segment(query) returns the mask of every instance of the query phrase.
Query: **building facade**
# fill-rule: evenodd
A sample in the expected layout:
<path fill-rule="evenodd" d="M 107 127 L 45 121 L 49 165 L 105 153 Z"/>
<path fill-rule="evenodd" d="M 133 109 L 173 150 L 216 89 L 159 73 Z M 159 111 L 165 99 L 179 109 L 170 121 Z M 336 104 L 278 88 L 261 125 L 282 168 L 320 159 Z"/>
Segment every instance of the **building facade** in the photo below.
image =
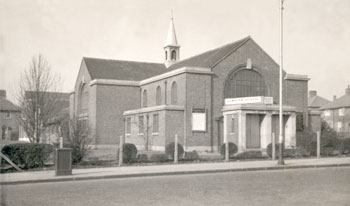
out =
<path fill-rule="evenodd" d="M 1 126 L 0 135 L 0 141 L 7 141 L 5 140 L 12 141 L 18 141 L 19 139 L 20 128 L 17 119 L 20 115 L 20 109 L 11 102 L 10 101 L 6 99 L 6 91 L 4 90 L 0 90 L 0 128 Z"/>
<path fill-rule="evenodd" d="M 350 86 L 348 86 L 345 90 L 345 94 L 339 98 L 333 98 L 335 99 L 331 102 L 321 107 L 320 109 L 322 112 L 322 119 L 327 122 L 328 125 L 332 128 L 338 133 L 339 137 L 350 138 Z"/>
<path fill-rule="evenodd" d="M 180 46 L 177 41 L 174 25 L 171 21 L 168 37 L 164 49 L 165 63 L 149 63 L 89 58 L 83 58 L 70 103 L 70 110 L 71 118 L 75 117 L 89 125 L 94 144 L 98 148 L 104 148 L 116 146 L 119 142 L 119 137 L 125 135 L 125 142 L 134 143 L 139 149 L 152 150 L 163 150 L 167 144 L 174 141 L 174 136 L 177 135 L 180 143 L 184 146 L 185 150 L 216 151 L 221 144 L 227 141 L 236 143 L 240 151 L 251 150 L 264 150 L 271 141 L 272 133 L 278 138 L 279 130 L 278 122 L 279 80 L 279 65 L 249 36 L 240 40 L 180 61 Z M 283 72 L 284 110 L 284 125 L 285 143 L 288 148 L 296 145 L 296 123 L 298 118 L 303 124 L 307 125 L 307 104 L 308 78 L 304 75 L 294 75 Z"/>

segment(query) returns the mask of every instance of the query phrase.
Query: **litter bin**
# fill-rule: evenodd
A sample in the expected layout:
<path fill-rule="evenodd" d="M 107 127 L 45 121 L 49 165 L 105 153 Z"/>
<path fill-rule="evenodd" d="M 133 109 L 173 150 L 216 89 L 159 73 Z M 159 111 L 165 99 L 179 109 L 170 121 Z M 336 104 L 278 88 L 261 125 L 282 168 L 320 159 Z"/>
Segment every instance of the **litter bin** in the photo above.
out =
<path fill-rule="evenodd" d="M 57 176 L 72 175 L 72 150 L 69 148 L 58 148 L 60 149 L 55 149 L 55 175 Z"/>

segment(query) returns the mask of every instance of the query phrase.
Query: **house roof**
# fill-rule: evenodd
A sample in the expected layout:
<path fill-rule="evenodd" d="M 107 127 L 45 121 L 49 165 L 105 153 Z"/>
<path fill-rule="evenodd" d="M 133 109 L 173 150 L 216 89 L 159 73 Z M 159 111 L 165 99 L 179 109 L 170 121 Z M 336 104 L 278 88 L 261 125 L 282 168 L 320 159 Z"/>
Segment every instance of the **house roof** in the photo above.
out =
<path fill-rule="evenodd" d="M 83 60 L 85 62 L 88 71 L 92 79 L 106 79 L 125 80 L 138 81 L 152 77 L 163 73 L 167 71 L 165 65 L 162 63 L 151 63 L 141 62 L 125 61 L 117 60 L 103 59 L 84 57 Z"/>
<path fill-rule="evenodd" d="M 5 98 L 1 97 L 0 98 L 0 111 L 8 111 L 19 112 L 20 110 L 21 109 L 10 101 Z"/>
<path fill-rule="evenodd" d="M 311 108 L 319 108 L 329 103 L 330 103 L 330 101 L 322 97 L 316 95 L 316 96 L 309 97 L 308 100 L 308 107 Z"/>
<path fill-rule="evenodd" d="M 322 110 L 329 109 L 333 109 L 346 107 L 350 107 L 350 95 L 343 95 L 343 96 L 325 105 L 320 108 Z"/>
<path fill-rule="evenodd" d="M 168 70 L 172 70 L 187 66 L 188 67 L 198 67 L 211 68 L 213 67 L 227 56 L 237 50 L 237 49 L 251 38 L 250 36 L 244 38 L 229 44 L 227 44 L 218 48 L 211 50 L 189 58 L 175 63 L 168 68 Z"/>
<path fill-rule="evenodd" d="M 39 92 L 41 97 L 42 97 L 45 99 L 50 99 L 55 101 L 56 102 L 55 105 L 61 109 L 62 108 L 70 107 L 69 106 L 69 99 L 70 95 L 69 93 L 57 92 Z M 36 98 L 36 93 L 38 92 L 32 91 L 25 91 L 25 98 L 30 99 L 28 100 Z"/>
<path fill-rule="evenodd" d="M 212 68 L 218 63 L 226 57 L 238 49 L 242 45 L 246 42 L 252 38 L 249 36 L 234 42 L 206 52 L 200 54 L 177 62 L 172 65 L 167 69 L 163 63 L 152 63 L 140 62 L 128 61 L 105 59 L 92 58 L 88 57 L 84 57 L 83 60 L 85 63 L 92 80 L 95 79 L 105 79 L 122 80 L 139 81 L 173 70 L 183 67 L 197 67 Z"/>

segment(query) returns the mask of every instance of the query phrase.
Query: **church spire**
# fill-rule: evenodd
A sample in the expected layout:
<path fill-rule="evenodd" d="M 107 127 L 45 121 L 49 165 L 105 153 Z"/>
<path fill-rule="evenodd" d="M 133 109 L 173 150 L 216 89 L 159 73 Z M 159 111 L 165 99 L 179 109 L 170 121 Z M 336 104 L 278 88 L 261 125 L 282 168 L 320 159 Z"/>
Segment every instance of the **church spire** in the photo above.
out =
<path fill-rule="evenodd" d="M 165 64 L 167 68 L 176 62 L 179 61 L 179 51 L 180 45 L 178 45 L 174 24 L 174 20 L 172 16 L 168 32 L 167 40 L 164 48 L 165 54 Z"/>

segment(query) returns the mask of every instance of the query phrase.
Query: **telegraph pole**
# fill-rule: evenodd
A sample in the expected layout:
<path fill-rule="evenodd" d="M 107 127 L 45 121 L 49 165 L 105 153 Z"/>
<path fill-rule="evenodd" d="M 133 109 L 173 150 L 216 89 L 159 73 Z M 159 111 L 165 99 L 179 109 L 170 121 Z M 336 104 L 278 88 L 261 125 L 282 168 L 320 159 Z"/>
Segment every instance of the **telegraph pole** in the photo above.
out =
<path fill-rule="evenodd" d="M 282 147 L 284 146 L 283 143 L 283 112 L 283 87 L 282 88 L 283 80 L 283 11 L 284 7 L 283 6 L 284 0 L 280 0 L 280 69 L 279 73 L 280 78 L 279 85 L 279 152 L 278 165 L 284 165 L 283 152 L 284 148 Z"/>

